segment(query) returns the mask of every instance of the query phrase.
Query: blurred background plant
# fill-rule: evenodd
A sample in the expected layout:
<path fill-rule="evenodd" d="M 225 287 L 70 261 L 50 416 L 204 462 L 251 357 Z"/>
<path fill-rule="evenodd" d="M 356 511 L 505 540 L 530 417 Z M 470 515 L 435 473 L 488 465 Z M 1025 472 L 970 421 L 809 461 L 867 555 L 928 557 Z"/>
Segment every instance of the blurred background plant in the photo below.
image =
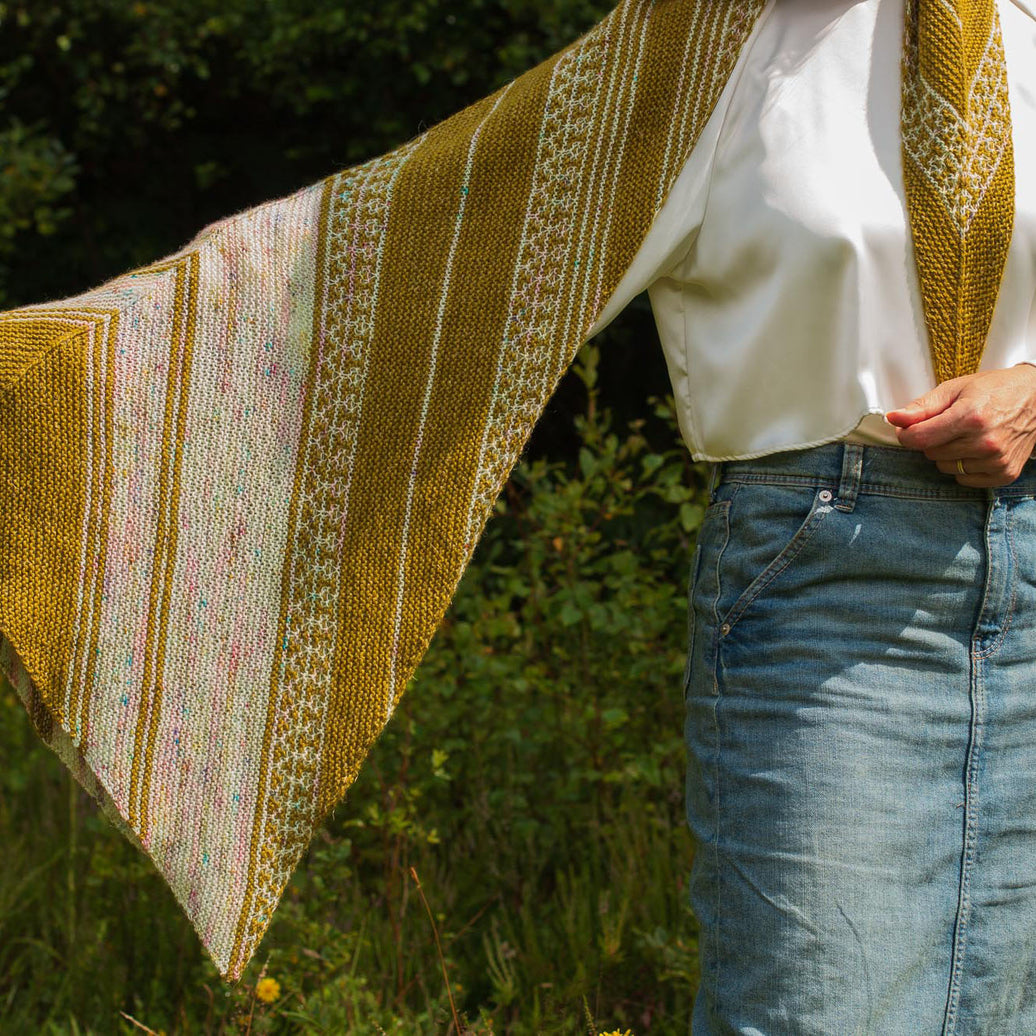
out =
<path fill-rule="evenodd" d="M 686 1033 L 697 980 L 696 928 L 685 898 L 693 847 L 683 819 L 682 687 L 688 563 L 702 512 L 704 476 L 679 443 L 663 360 L 645 300 L 640 299 L 578 356 L 505 490 L 433 647 L 353 789 L 322 831 L 290 884 L 266 941 L 239 987 L 226 989 L 152 867 L 104 821 L 34 734 L 9 688 L 0 691 L 0 839 L 0 1033 L 372 1033 L 456 1032 L 443 967 L 462 1026 L 470 1033 L 568 1033 L 601 1030 Z M 69 294 L 178 248 L 208 221 L 282 194 L 394 145 L 523 71 L 588 28 L 611 4 L 573 0 L 224 0 L 217 10 L 196 0 L 25 0 L 0 6 L 0 309 Z M 443 952 L 412 878 L 418 873 Z"/>

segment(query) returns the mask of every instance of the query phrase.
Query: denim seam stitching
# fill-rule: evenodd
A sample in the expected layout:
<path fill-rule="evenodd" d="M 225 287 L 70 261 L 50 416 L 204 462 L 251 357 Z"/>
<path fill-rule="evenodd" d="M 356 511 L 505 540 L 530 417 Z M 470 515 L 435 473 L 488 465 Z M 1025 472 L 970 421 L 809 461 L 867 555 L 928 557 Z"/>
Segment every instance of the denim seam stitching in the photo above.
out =
<path fill-rule="evenodd" d="M 863 447 L 858 444 L 848 444 L 844 445 L 842 467 L 837 493 L 836 508 L 844 513 L 851 513 L 855 508 L 862 486 Z"/>
<path fill-rule="evenodd" d="M 983 539 L 987 564 L 981 600 L 968 651 L 970 713 L 968 725 L 968 741 L 965 749 L 963 837 L 957 905 L 954 922 L 951 955 L 951 968 L 943 1028 L 944 1036 L 954 1036 L 958 1018 L 964 959 L 967 947 L 968 925 L 970 917 L 970 882 L 975 849 L 977 778 L 980 733 L 983 719 L 981 670 L 984 653 L 975 651 L 977 633 L 986 616 L 993 583 L 992 568 L 994 554 L 990 527 L 992 514 L 987 511 Z"/>
<path fill-rule="evenodd" d="M 694 641 L 697 623 L 694 613 L 694 593 L 698 579 L 702 554 L 700 542 L 696 542 L 691 561 L 689 578 L 686 595 L 687 599 L 688 618 L 687 625 L 687 656 L 683 681 L 682 694 L 685 708 L 687 704 L 692 675 L 692 662 Z"/>
<path fill-rule="evenodd" d="M 715 626 L 711 632 L 712 650 L 712 667 L 714 702 L 713 725 L 714 743 L 711 759 L 713 771 L 713 786 L 715 790 L 715 838 L 712 846 L 715 931 L 713 953 L 713 963 L 710 976 L 712 988 L 711 1003 L 719 1014 L 719 974 L 721 965 L 722 941 L 722 918 L 721 911 L 722 899 L 720 885 L 720 860 L 719 847 L 721 832 L 723 799 L 721 785 L 721 769 L 719 758 L 721 744 L 719 718 L 720 695 L 718 674 L 719 658 L 718 634 Z"/>
<path fill-rule="evenodd" d="M 736 497 L 739 487 L 735 487 L 733 495 L 727 500 L 721 500 L 710 506 L 718 508 L 724 522 L 722 544 L 716 554 L 714 565 L 715 589 L 711 604 L 713 627 L 718 627 L 720 623 L 719 610 L 719 605 L 722 589 L 720 571 L 724 555 L 729 544 L 730 534 L 730 509 L 732 501 Z"/>
<path fill-rule="evenodd" d="M 977 835 L 976 809 L 978 793 L 977 782 L 980 735 L 984 718 L 984 694 L 979 667 L 974 664 L 981 660 L 976 658 L 971 665 L 971 691 L 972 715 L 969 721 L 969 739 L 966 751 L 964 841 L 961 864 L 958 906 L 955 919 L 950 982 L 944 1025 L 944 1036 L 954 1036 L 958 1019 L 964 960 L 967 948 L 971 901 L 970 896 L 970 884 L 976 851 Z"/>
<path fill-rule="evenodd" d="M 719 973 L 721 964 L 722 928 L 719 852 L 722 816 L 722 793 L 720 783 L 721 768 L 719 764 L 719 755 L 721 748 L 720 719 L 720 683 L 719 679 L 720 651 L 718 624 L 718 608 L 721 591 L 720 570 L 721 561 L 730 541 L 730 506 L 740 487 L 736 485 L 730 499 L 719 502 L 724 523 L 722 545 L 717 553 L 715 564 L 715 593 L 712 603 L 713 622 L 710 637 L 714 708 L 713 713 L 713 728 L 714 744 L 711 756 L 713 771 L 713 786 L 715 790 L 715 838 L 712 848 L 713 860 L 715 932 L 714 936 L 713 961 L 710 977 L 712 989 L 711 1004 L 719 1014 Z"/>

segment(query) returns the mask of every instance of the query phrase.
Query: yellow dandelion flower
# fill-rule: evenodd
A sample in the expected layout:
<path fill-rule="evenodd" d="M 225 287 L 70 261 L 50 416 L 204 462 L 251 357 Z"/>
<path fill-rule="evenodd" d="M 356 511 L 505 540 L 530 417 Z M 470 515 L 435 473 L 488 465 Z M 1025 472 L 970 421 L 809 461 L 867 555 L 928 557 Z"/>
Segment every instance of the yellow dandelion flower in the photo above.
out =
<path fill-rule="evenodd" d="M 269 977 L 264 977 L 256 984 L 256 997 L 261 1001 L 265 1003 L 271 1003 L 280 996 L 280 985 L 277 980 Z"/>
<path fill-rule="evenodd" d="M 600 1033 L 599 1036 L 633 1036 L 632 1031 L 627 1029 L 623 1033 L 616 1029 L 609 1032 Z"/>

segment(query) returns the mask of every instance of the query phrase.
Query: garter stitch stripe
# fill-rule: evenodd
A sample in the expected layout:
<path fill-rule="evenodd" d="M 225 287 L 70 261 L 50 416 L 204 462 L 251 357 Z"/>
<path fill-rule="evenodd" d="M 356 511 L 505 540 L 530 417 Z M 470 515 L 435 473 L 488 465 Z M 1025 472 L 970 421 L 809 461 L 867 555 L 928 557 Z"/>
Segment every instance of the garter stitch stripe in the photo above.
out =
<path fill-rule="evenodd" d="M 626 0 L 582 39 L 500 91 L 386 155 L 206 228 L 178 253 L 74 298 L 0 314 L 0 658 L 39 732 L 127 837 L 154 861 L 224 978 L 240 978 L 269 924 L 283 889 L 321 820 L 347 790 L 437 628 L 499 492 L 553 389 L 629 265 L 718 99 L 765 0 Z"/>

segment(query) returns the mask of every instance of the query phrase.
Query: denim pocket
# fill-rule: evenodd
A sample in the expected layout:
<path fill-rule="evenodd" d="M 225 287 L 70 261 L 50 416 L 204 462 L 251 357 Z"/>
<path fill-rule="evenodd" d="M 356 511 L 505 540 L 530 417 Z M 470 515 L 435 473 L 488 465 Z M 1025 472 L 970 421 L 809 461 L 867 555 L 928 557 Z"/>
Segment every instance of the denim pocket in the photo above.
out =
<path fill-rule="evenodd" d="M 728 529 L 725 549 L 719 563 L 717 617 L 722 635 L 727 635 L 753 603 L 757 602 L 794 563 L 799 562 L 824 520 L 834 510 L 833 495 L 829 490 L 811 486 L 743 482 L 734 484 L 729 498 Z"/>

